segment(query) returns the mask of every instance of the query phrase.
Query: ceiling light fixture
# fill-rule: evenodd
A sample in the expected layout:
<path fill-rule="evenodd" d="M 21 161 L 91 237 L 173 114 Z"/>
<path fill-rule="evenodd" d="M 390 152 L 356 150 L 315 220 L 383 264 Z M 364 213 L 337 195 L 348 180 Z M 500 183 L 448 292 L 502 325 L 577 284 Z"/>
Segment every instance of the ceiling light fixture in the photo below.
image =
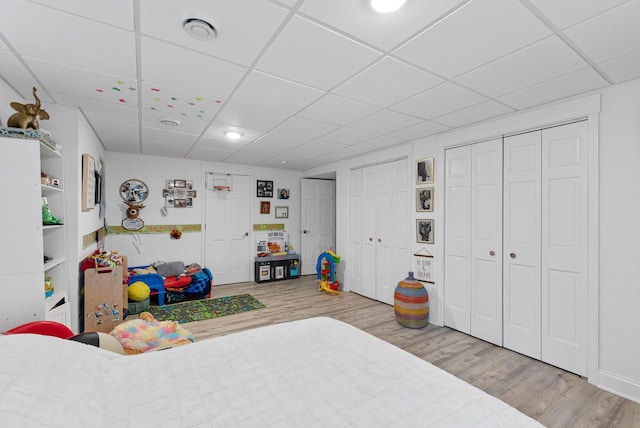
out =
<path fill-rule="evenodd" d="M 196 18 L 189 18 L 184 20 L 183 25 L 183 29 L 191 36 L 199 40 L 205 41 L 212 40 L 216 38 L 218 33 L 216 28 L 210 23 L 202 19 Z"/>
<path fill-rule="evenodd" d="M 227 138 L 234 140 L 241 138 L 243 135 L 242 133 L 235 131 L 225 131 L 224 134 Z"/>
<path fill-rule="evenodd" d="M 166 126 L 171 126 L 171 127 L 180 125 L 180 122 L 176 120 L 170 119 L 162 119 L 161 118 L 160 123 Z"/>
<path fill-rule="evenodd" d="M 371 5 L 374 10 L 380 13 L 388 13 L 393 12 L 397 10 L 402 7 L 406 0 L 371 0 Z"/>

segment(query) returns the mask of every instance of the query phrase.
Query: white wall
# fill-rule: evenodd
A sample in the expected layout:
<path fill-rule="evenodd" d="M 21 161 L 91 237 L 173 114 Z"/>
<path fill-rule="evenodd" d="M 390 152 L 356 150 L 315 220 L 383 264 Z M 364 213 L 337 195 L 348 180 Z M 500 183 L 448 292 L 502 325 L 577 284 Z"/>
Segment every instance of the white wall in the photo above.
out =
<path fill-rule="evenodd" d="M 105 196 L 107 201 L 106 221 L 108 226 L 119 226 L 125 217 L 125 207 L 118 190 L 121 183 L 127 179 L 134 178 L 142 180 L 149 187 L 149 197 L 144 202 L 145 208 L 141 210 L 140 216 L 147 225 L 161 225 L 204 224 L 205 184 L 205 173 L 210 172 L 228 174 L 250 175 L 252 185 L 252 223 L 284 223 L 292 244 L 298 250 L 300 246 L 300 172 L 269 168 L 257 168 L 237 165 L 153 156 L 108 152 L 106 156 Z M 168 234 L 112 234 L 107 236 L 106 248 L 111 250 L 115 249 L 128 256 L 130 265 L 146 265 L 158 260 L 205 264 L 204 243 L 204 229 L 202 233 L 195 232 L 183 233 L 180 240 L 171 240 Z M 160 212 L 165 203 L 162 193 L 167 179 L 184 179 L 192 181 L 197 194 L 193 208 L 167 208 L 168 214 L 165 218 Z M 278 200 L 274 191 L 274 198 L 256 198 L 256 180 L 274 180 L 274 189 L 287 188 L 291 190 L 289 200 Z M 289 206 L 289 219 L 275 219 L 274 208 L 277 204 Z M 271 211 L 270 215 L 260 214 L 260 200 L 271 201 Z"/>
<path fill-rule="evenodd" d="M 590 183 L 590 217 L 597 220 L 590 230 L 590 239 L 594 246 L 589 282 L 589 381 L 599 386 L 640 403 L 640 309 L 640 268 L 638 247 L 640 240 L 640 222 L 636 219 L 640 206 L 640 80 L 638 79 L 562 102 L 556 103 L 416 141 L 408 145 L 412 161 L 430 157 L 435 157 L 435 210 L 433 215 L 436 233 L 433 248 L 436 259 L 436 286 L 429 286 L 431 308 L 430 321 L 442 325 L 443 293 L 443 267 L 444 147 L 469 143 L 582 117 L 589 117 L 591 138 L 595 141 L 594 149 L 590 154 L 594 181 Z M 349 232 L 348 227 L 349 209 L 348 205 L 349 169 L 353 165 L 371 163 L 371 154 L 304 172 L 307 176 L 336 171 L 338 195 L 337 204 L 338 250 L 345 252 Z M 414 194 L 415 184 L 411 178 L 407 184 Z M 401 148 L 386 154 L 390 160 Z M 411 212 L 415 212 L 415 194 L 412 200 Z M 414 250 L 419 249 L 411 239 Z M 348 289 L 348 281 L 343 284 Z"/>

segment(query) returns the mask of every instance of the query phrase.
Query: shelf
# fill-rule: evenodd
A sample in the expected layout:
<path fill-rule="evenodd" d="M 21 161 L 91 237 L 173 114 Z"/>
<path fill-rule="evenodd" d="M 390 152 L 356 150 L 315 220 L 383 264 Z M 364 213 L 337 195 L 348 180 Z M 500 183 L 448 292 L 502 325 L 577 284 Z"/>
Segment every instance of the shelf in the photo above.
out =
<path fill-rule="evenodd" d="M 51 194 L 59 192 L 61 193 L 63 192 L 63 188 L 54 186 L 45 185 L 41 185 L 42 193 L 45 194 Z"/>
<path fill-rule="evenodd" d="M 44 272 L 46 272 L 51 269 L 65 262 L 67 260 L 64 258 L 59 258 L 50 261 L 44 264 Z"/>
<path fill-rule="evenodd" d="M 43 225 L 43 230 L 47 231 L 48 230 L 53 230 L 61 228 L 64 228 L 64 224 L 60 224 L 58 225 Z"/>

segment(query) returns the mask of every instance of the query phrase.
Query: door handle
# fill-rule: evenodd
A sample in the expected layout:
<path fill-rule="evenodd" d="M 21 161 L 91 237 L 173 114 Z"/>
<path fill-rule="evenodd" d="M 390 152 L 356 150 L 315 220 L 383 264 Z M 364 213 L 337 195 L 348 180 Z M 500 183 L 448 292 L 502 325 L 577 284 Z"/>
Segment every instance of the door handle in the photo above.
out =
<path fill-rule="evenodd" d="M 515 259 L 516 257 L 516 253 L 511 252 L 509 256 L 511 257 L 509 258 Z"/>
<path fill-rule="evenodd" d="M 381 243 L 382 241 L 382 239 L 380 238 L 378 238 L 378 243 Z"/>
<path fill-rule="evenodd" d="M 369 237 L 369 241 L 372 242 L 373 240 L 373 238 L 371 237 Z"/>
<path fill-rule="evenodd" d="M 306 234 L 311 232 L 307 230 L 303 230 L 303 234 Z"/>
<path fill-rule="evenodd" d="M 489 252 L 490 256 L 494 256 L 495 255 L 495 251 L 492 250 Z"/>
<path fill-rule="evenodd" d="M 248 231 L 247 233 L 246 231 L 243 236 L 246 237 L 250 236 L 249 235 Z"/>

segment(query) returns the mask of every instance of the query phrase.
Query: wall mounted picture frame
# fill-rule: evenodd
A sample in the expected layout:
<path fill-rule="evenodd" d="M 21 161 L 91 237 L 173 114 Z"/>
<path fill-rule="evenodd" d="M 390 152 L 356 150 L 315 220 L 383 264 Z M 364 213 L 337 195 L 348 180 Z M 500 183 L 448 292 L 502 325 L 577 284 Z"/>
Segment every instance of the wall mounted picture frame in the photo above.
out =
<path fill-rule="evenodd" d="M 422 188 L 416 188 L 416 212 L 433 212 L 434 187 L 426 187 Z"/>
<path fill-rule="evenodd" d="M 289 199 L 290 195 L 290 190 L 285 188 L 281 188 L 283 189 L 278 189 L 277 195 L 278 193 L 278 199 Z"/>
<path fill-rule="evenodd" d="M 434 228 L 433 219 L 416 219 L 416 241 L 419 243 L 430 244 L 434 244 Z"/>
<path fill-rule="evenodd" d="M 96 203 L 95 198 L 95 186 L 96 182 L 95 171 L 95 159 L 90 155 L 85 152 L 82 156 L 82 183 L 81 206 L 81 211 L 89 211 L 95 208 Z"/>
<path fill-rule="evenodd" d="M 276 206 L 275 209 L 275 218 L 288 218 L 288 213 L 289 211 L 288 206 Z"/>
<path fill-rule="evenodd" d="M 257 194 L 256 192 L 257 197 L 273 197 L 273 181 L 257 180 Z"/>
<path fill-rule="evenodd" d="M 270 214 L 270 208 L 271 202 L 267 201 L 261 201 L 260 204 L 260 214 Z"/>
<path fill-rule="evenodd" d="M 427 159 L 418 160 L 416 163 L 416 184 L 430 184 L 434 182 L 434 158 L 425 158 Z"/>
<path fill-rule="evenodd" d="M 166 188 L 162 190 L 162 195 L 165 199 L 165 207 L 172 208 L 193 208 L 193 200 L 197 194 L 196 190 L 193 190 L 193 182 L 185 179 L 166 179 Z"/>

